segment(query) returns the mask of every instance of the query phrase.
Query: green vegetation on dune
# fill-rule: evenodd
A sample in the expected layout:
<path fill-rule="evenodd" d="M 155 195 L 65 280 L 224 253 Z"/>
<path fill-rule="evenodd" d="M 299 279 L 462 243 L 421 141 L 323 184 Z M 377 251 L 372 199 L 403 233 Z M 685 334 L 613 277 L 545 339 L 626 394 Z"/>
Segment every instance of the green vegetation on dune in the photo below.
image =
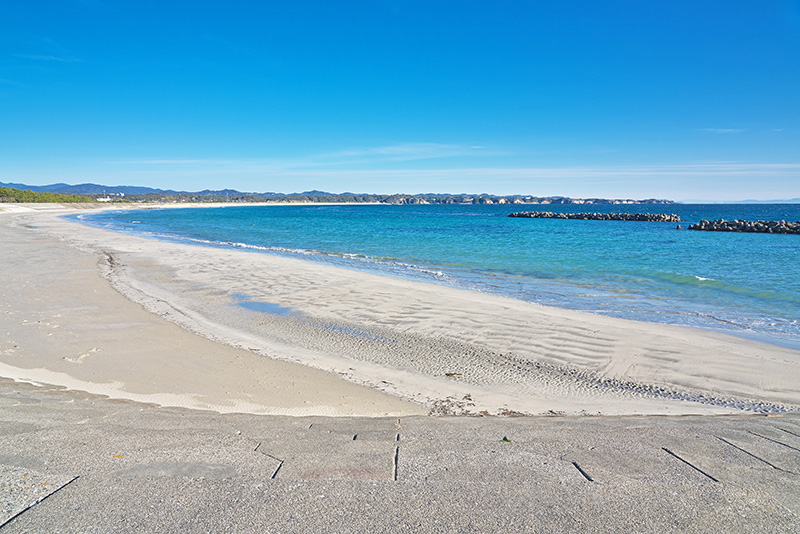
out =
<path fill-rule="evenodd" d="M 0 187 L 0 202 L 4 202 L 9 203 L 13 202 L 18 203 L 76 203 L 93 202 L 96 200 L 88 196 L 73 194 L 66 194 L 43 192 L 35 192 L 28 190 L 23 190 Z"/>

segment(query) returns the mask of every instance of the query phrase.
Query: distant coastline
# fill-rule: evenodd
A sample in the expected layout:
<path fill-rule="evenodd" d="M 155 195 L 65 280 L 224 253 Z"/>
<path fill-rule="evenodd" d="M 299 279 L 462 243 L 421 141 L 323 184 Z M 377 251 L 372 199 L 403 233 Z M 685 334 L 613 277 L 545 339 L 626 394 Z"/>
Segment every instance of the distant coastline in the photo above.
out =
<path fill-rule="evenodd" d="M 439 194 L 435 193 L 407 194 L 334 193 L 316 190 L 297 193 L 255 192 L 242 192 L 230 189 L 218 190 L 205 190 L 196 192 L 165 190 L 135 186 L 108 186 L 96 184 L 84 184 L 72 185 L 61 183 L 42 186 L 33 186 L 17 183 L 0 183 L 0 187 L 28 192 L 67 195 L 81 195 L 81 202 L 85 202 L 88 196 L 99 202 L 182 202 L 205 203 L 228 202 L 251 203 L 337 203 L 404 204 L 498 204 L 589 205 L 676 204 L 670 199 L 631 199 L 575 198 L 559 196 L 469 194 Z"/>

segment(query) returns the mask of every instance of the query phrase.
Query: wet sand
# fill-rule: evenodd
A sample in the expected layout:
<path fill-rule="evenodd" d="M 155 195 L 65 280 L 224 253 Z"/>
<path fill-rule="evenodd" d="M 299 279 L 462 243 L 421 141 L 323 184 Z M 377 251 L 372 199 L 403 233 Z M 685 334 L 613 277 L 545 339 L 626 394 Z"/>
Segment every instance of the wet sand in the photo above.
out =
<path fill-rule="evenodd" d="M 216 411 L 302 415 L 404 415 L 430 413 L 501 414 L 708 414 L 797 411 L 800 406 L 800 351 L 697 329 L 637 322 L 548 307 L 487 294 L 371 274 L 260 253 L 169 243 L 92 228 L 59 217 L 69 209 L 0 210 L 0 231 L 4 253 L 0 273 L 5 281 L 0 297 L 0 376 L 58 385 L 119 398 Z"/>

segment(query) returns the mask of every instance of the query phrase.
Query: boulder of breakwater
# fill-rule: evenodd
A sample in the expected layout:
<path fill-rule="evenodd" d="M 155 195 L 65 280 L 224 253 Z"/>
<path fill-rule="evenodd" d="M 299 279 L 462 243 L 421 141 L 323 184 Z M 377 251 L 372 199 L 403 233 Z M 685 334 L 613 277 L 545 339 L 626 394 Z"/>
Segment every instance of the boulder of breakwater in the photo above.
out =
<path fill-rule="evenodd" d="M 615 221 L 634 221 L 657 222 L 681 222 L 680 216 L 674 214 L 656 213 L 598 213 L 594 212 L 586 213 L 560 213 L 552 212 L 532 211 L 530 212 L 519 212 L 510 214 L 509 217 L 530 218 L 567 219 L 590 220 Z"/>
<path fill-rule="evenodd" d="M 731 232 L 764 233 L 787 234 L 800 234 L 800 221 L 794 222 L 788 222 L 784 220 L 778 221 L 767 221 L 761 220 L 753 221 L 739 220 L 727 221 L 723 219 L 709 221 L 702 219 L 699 223 L 688 226 L 688 230 Z"/>

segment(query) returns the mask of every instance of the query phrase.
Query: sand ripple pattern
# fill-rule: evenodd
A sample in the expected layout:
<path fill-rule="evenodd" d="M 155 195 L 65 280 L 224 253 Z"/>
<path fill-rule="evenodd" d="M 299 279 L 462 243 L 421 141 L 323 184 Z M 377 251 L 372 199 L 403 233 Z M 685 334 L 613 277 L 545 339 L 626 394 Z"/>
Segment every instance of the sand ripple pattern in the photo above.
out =
<path fill-rule="evenodd" d="M 337 372 L 348 379 L 435 406 L 441 411 L 476 413 L 571 413 L 648 412 L 650 404 L 667 402 L 671 410 L 695 412 L 706 406 L 726 412 L 743 410 L 761 413 L 797 412 L 797 396 L 787 395 L 793 386 L 777 383 L 765 398 L 763 384 L 755 384 L 745 374 L 770 364 L 797 372 L 797 352 L 772 347 L 753 352 L 742 340 L 675 327 L 639 323 L 550 308 L 496 296 L 378 276 L 261 254 L 170 245 L 158 262 L 119 252 L 115 261 L 129 266 L 121 277 L 140 285 L 146 280 L 151 292 L 157 287 L 174 306 L 213 325 L 221 325 L 245 335 L 251 348 L 268 356 L 302 362 Z M 232 295 L 246 296 L 251 302 L 270 303 L 293 311 L 289 316 L 256 312 L 239 307 Z"/>

